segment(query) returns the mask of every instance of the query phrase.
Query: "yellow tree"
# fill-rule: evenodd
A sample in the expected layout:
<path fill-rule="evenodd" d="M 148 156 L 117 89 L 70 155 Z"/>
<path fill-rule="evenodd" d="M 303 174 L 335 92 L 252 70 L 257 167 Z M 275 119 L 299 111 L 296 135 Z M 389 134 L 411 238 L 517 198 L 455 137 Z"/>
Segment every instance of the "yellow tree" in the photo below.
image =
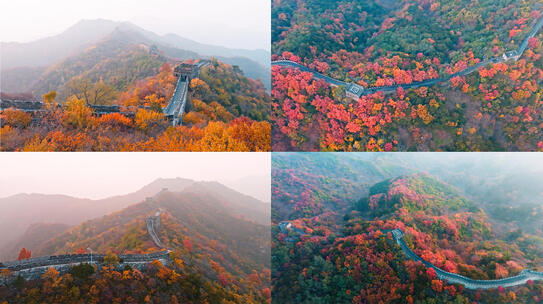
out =
<path fill-rule="evenodd" d="M 100 80 L 93 85 L 91 90 L 90 99 L 86 104 L 101 105 L 108 104 L 116 98 L 117 93 L 113 87 Z"/>
<path fill-rule="evenodd" d="M 161 113 L 154 111 L 145 110 L 140 108 L 136 114 L 134 119 L 136 127 L 141 130 L 145 131 L 149 131 L 155 127 L 162 125 L 165 122 L 163 113 Z"/>
<path fill-rule="evenodd" d="M 31 114 L 24 112 L 24 111 L 12 108 L 7 108 L 9 109 L 4 110 L 2 117 L 5 124 L 6 124 L 13 127 L 24 128 L 30 125 L 31 121 Z"/>
<path fill-rule="evenodd" d="M 56 91 L 49 91 L 51 92 L 47 93 L 42 96 L 44 104 L 45 104 L 47 108 L 52 109 L 56 107 L 57 105 L 56 98 L 57 94 Z"/>
<path fill-rule="evenodd" d="M 93 120 L 92 114 L 93 112 L 91 108 L 87 106 L 83 100 L 76 97 L 77 96 L 72 96 L 67 100 L 63 119 L 64 123 L 78 129 L 83 129 L 92 124 Z"/>
<path fill-rule="evenodd" d="M 190 84 L 190 88 L 196 93 L 203 97 L 207 95 L 208 92 L 210 92 L 210 88 L 208 84 L 202 80 L 198 78 L 195 78 L 191 80 Z"/>
<path fill-rule="evenodd" d="M 118 265 L 120 260 L 119 260 L 118 256 L 111 252 L 110 252 L 105 255 L 107 256 L 104 256 L 104 262 L 106 265 L 114 267 Z"/>
<path fill-rule="evenodd" d="M 197 142 L 197 146 L 194 148 L 200 151 L 249 151 L 246 145 L 242 142 L 234 138 L 229 135 L 226 129 L 226 124 L 219 122 L 210 122 L 204 130 L 205 133 L 202 139 Z"/>
<path fill-rule="evenodd" d="M 0 277 L 5 278 L 3 279 L 8 279 L 12 274 L 12 272 L 8 269 L 2 269 L 0 272 Z"/>
<path fill-rule="evenodd" d="M 73 77 L 66 85 L 66 89 L 68 97 L 74 95 L 79 99 L 83 100 L 87 105 L 101 105 L 109 103 L 117 97 L 117 93 L 113 87 L 107 84 L 101 80 L 93 84 L 89 79 L 80 77 Z"/>

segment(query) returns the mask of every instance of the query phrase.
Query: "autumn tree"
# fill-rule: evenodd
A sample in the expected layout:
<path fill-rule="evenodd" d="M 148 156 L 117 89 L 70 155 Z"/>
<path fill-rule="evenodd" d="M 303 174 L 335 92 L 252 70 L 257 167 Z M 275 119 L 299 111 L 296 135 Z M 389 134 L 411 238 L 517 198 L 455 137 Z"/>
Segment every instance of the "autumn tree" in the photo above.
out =
<path fill-rule="evenodd" d="M 22 248 L 19 253 L 18 256 L 17 260 L 23 260 L 31 258 L 31 251 L 26 249 L 27 248 Z"/>
<path fill-rule="evenodd" d="M 7 279 L 12 275 L 12 271 L 8 270 L 10 269 L 5 268 L 0 271 L 0 277 L 5 278 L 3 279 Z"/>
<path fill-rule="evenodd" d="M 111 252 L 108 252 L 104 257 L 104 263 L 107 265 L 112 266 L 114 267 L 118 265 L 120 260 L 117 255 Z"/>
<path fill-rule="evenodd" d="M 210 89 L 210 88 L 208 84 L 202 80 L 198 78 L 195 78 L 190 81 L 190 89 L 194 91 L 194 93 L 195 93 L 199 95 L 203 98 L 209 93 Z"/>
<path fill-rule="evenodd" d="M 132 128 L 134 125 L 133 120 L 119 113 L 108 113 L 100 116 L 96 120 L 98 124 L 107 128 L 110 128 L 116 131 L 126 130 Z"/>
<path fill-rule="evenodd" d="M 206 128 L 204 129 L 205 133 L 202 139 L 198 142 L 198 146 L 195 148 L 199 151 L 248 151 L 247 147 L 242 141 L 238 140 L 231 135 L 221 122 L 210 122 Z"/>
<path fill-rule="evenodd" d="M 164 113 L 161 113 L 144 109 L 138 109 L 138 112 L 136 113 L 134 121 L 137 128 L 144 131 L 150 131 L 155 128 L 159 126 L 164 125 L 165 121 Z"/>
<path fill-rule="evenodd" d="M 92 109 L 87 106 L 84 100 L 78 98 L 72 95 L 67 101 L 65 106 L 65 110 L 63 114 L 63 122 L 77 129 L 83 129 L 90 125 L 93 121 L 92 113 L 93 113 Z"/>
<path fill-rule="evenodd" d="M 50 91 L 50 92 L 45 94 L 42 96 L 44 104 L 47 109 L 52 110 L 56 108 L 58 104 L 56 100 L 57 95 L 56 91 Z"/>
<path fill-rule="evenodd" d="M 20 128 L 25 128 L 29 126 L 31 122 L 32 118 L 30 113 L 27 113 L 21 110 L 16 109 L 12 108 L 9 108 L 4 110 L 0 117 L 0 121 L 4 124 L 4 123 L 10 126 Z"/>
<path fill-rule="evenodd" d="M 113 87 L 107 84 L 103 80 L 93 83 L 89 79 L 80 77 L 73 77 L 66 85 L 67 96 L 71 96 L 75 95 L 78 99 L 82 99 L 87 105 L 101 105 L 109 103 L 117 97 L 117 93 Z"/>
<path fill-rule="evenodd" d="M 101 80 L 94 84 L 91 91 L 90 100 L 86 104 L 99 105 L 108 104 L 117 97 L 117 93 L 113 87 L 105 83 L 105 82 Z"/>

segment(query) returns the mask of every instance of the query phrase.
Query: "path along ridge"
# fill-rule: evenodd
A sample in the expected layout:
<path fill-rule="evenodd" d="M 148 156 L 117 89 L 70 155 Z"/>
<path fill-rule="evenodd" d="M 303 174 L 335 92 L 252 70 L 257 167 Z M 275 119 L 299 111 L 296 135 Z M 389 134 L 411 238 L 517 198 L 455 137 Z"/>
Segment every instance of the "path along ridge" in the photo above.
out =
<path fill-rule="evenodd" d="M 307 72 L 311 73 L 314 79 L 321 79 L 333 86 L 342 86 L 346 87 L 346 95 L 351 98 L 356 100 L 362 96 L 372 94 L 378 92 L 391 92 L 395 91 L 400 87 L 408 89 L 430 86 L 449 81 L 453 77 L 465 76 L 491 63 L 495 64 L 505 62 L 511 60 L 518 60 L 524 53 L 528 45 L 530 38 L 534 37 L 540 31 L 543 26 L 543 13 L 535 23 L 532 29 L 523 41 L 517 50 L 509 51 L 502 54 L 502 56 L 482 61 L 474 65 L 452 74 L 445 77 L 430 79 L 418 82 L 414 82 L 407 84 L 399 84 L 390 86 L 370 87 L 366 88 L 356 83 L 347 82 L 330 77 L 296 62 L 288 60 L 280 60 L 272 61 L 272 66 L 279 66 L 298 69 L 303 72 Z"/>

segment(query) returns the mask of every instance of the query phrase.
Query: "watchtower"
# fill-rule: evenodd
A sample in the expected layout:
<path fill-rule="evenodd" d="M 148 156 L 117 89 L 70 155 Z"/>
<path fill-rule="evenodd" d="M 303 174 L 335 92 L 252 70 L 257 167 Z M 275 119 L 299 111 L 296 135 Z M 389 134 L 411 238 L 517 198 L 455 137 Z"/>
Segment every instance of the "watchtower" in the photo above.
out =
<path fill-rule="evenodd" d="M 352 83 L 350 84 L 348 84 L 346 90 L 346 96 L 353 99 L 358 100 L 358 98 L 360 98 L 364 91 L 364 87 L 360 85 Z"/>
<path fill-rule="evenodd" d="M 198 69 L 196 65 L 185 63 L 181 63 L 174 68 L 174 76 L 178 77 L 193 78 L 197 75 Z"/>

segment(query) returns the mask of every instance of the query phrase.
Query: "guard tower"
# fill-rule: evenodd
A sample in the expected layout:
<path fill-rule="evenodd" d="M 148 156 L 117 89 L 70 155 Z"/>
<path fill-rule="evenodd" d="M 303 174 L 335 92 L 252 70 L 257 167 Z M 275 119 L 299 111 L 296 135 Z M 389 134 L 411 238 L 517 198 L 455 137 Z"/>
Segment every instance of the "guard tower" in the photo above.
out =
<path fill-rule="evenodd" d="M 191 79 L 199 77 L 200 68 L 210 63 L 210 60 L 202 60 L 195 64 L 183 63 L 178 64 L 174 69 L 173 73 L 176 78 L 177 76 L 177 84 L 172 97 L 166 108 L 164 109 L 164 113 L 174 126 L 182 124 L 183 115 L 187 101 L 187 93 Z M 189 101 L 189 108 L 190 106 L 190 99 Z"/>
<path fill-rule="evenodd" d="M 352 83 L 351 83 L 347 85 L 346 92 L 346 96 L 353 99 L 358 100 L 362 95 L 364 91 L 364 87 L 360 85 Z"/>
<path fill-rule="evenodd" d="M 196 65 L 185 63 L 181 63 L 174 68 L 174 76 L 179 77 L 191 78 L 195 78 L 197 76 L 198 72 L 198 68 Z"/>
<path fill-rule="evenodd" d="M 505 61 L 513 60 L 516 61 L 520 58 L 520 54 L 515 50 L 513 51 L 509 51 L 504 53 L 502 56 Z"/>

